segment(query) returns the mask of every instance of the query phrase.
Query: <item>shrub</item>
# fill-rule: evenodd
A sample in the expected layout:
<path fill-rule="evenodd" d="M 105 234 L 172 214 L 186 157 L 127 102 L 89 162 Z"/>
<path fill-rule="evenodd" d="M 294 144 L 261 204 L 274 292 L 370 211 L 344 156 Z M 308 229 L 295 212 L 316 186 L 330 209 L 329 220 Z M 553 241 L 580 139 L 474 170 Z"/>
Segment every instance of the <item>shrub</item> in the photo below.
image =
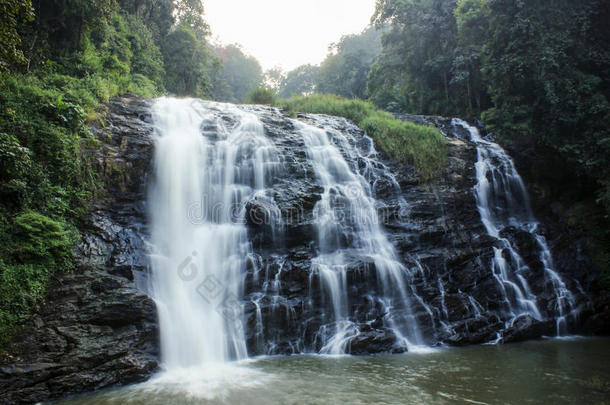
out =
<path fill-rule="evenodd" d="M 31 211 L 26 211 L 15 217 L 12 224 L 6 224 L 6 217 L 0 226 L 0 237 L 2 257 L 0 261 L 0 345 L 6 343 L 13 329 L 27 318 L 43 296 L 48 279 L 53 273 L 69 270 L 72 266 L 72 249 L 77 239 L 78 234 L 73 227 L 64 221 L 54 220 L 37 212 Z"/>
<path fill-rule="evenodd" d="M 45 289 L 50 273 L 48 269 L 41 265 L 21 264 L 7 264 L 0 258 L 0 345 L 6 344 L 16 326 L 27 320 L 30 313 L 35 307 L 44 294 Z"/>
<path fill-rule="evenodd" d="M 259 86 L 254 89 L 249 93 L 245 103 L 252 104 L 275 105 L 277 101 L 277 97 L 276 93 L 273 89 L 263 86 Z"/>
<path fill-rule="evenodd" d="M 13 238 L 18 243 L 14 249 L 14 253 L 17 259 L 21 262 L 43 264 L 49 268 L 71 268 L 72 248 L 76 239 L 74 231 L 70 231 L 66 223 L 53 220 L 39 213 L 33 211 L 29 211 L 19 215 L 15 218 L 14 225 Z"/>

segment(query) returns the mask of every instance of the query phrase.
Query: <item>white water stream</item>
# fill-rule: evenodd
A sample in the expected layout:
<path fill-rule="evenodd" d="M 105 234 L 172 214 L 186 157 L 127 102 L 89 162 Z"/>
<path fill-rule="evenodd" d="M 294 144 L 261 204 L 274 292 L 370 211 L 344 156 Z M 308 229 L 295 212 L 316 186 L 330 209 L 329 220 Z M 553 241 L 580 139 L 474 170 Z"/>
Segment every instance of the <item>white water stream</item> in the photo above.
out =
<path fill-rule="evenodd" d="M 247 357 L 243 326 L 241 298 L 246 259 L 250 249 L 243 213 L 244 201 L 264 190 L 266 177 L 277 165 L 277 157 L 271 143 L 265 138 L 262 124 L 255 115 L 244 112 L 232 106 L 207 103 L 198 100 L 162 98 L 157 100 L 153 108 L 153 117 L 156 129 L 153 186 L 149 198 L 152 228 L 152 293 L 159 310 L 163 367 L 169 370 L 182 369 Z M 222 108 L 238 118 L 236 126 L 229 128 L 212 114 L 210 108 Z M 202 135 L 202 125 L 215 124 L 214 140 Z"/>
<path fill-rule="evenodd" d="M 321 128 L 295 121 L 296 129 L 302 134 L 309 159 L 319 183 L 325 188 L 321 199 L 314 208 L 314 218 L 318 233 L 318 255 L 312 260 L 312 266 L 319 275 L 326 294 L 331 299 L 335 322 L 335 329 L 321 351 L 330 354 L 344 354 L 348 341 L 359 333 L 358 327 L 349 319 L 348 287 L 346 278 L 347 264 L 345 255 L 356 256 L 371 260 L 374 264 L 383 295 L 377 298 L 386 311 L 385 320 L 404 346 L 412 348 L 424 343 L 416 320 L 413 314 L 411 301 L 414 293 L 409 287 L 410 271 L 398 261 L 394 247 L 387 238 L 381 226 L 369 183 L 363 176 L 352 170 L 338 148 L 329 138 L 329 131 L 333 131 L 333 135 L 344 148 L 352 149 L 342 134 L 329 128 Z"/>
<path fill-rule="evenodd" d="M 576 310 L 574 297 L 554 268 L 551 253 L 544 236 L 539 233 L 539 224 L 533 216 L 526 188 L 509 155 L 497 144 L 481 137 L 478 129 L 459 119 L 454 119 L 453 124 L 464 128 L 469 132 L 471 140 L 477 145 L 476 182 L 475 192 L 479 214 L 488 234 L 498 239 L 502 247 L 495 247 L 492 271 L 503 293 L 505 306 L 512 319 L 524 314 L 528 314 L 538 321 L 544 318 L 536 302 L 537 298 L 526 280 L 526 274 L 530 270 L 512 242 L 501 234 L 503 230 L 512 227 L 531 234 L 540 251 L 540 260 L 543 266 L 547 283 L 555 296 L 554 311 L 558 336 L 566 333 L 567 316 L 573 315 Z"/>

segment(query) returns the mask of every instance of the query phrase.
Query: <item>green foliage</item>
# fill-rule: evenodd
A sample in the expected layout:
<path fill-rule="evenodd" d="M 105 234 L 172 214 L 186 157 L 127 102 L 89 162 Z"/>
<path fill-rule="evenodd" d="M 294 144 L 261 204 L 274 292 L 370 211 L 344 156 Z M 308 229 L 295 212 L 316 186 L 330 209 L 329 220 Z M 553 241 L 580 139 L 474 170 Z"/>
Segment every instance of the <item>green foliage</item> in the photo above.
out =
<path fill-rule="evenodd" d="M 21 37 L 16 28 L 20 22 L 26 22 L 34 20 L 34 12 L 31 0 L 3 0 L 0 4 L 0 70 L 8 69 L 9 66 L 15 64 L 20 65 L 26 63 L 26 59 L 21 49 L 22 41 Z"/>
<path fill-rule="evenodd" d="M 181 95 L 204 96 L 211 93 L 211 78 L 220 67 L 218 59 L 212 56 L 206 44 L 208 29 L 203 18 L 201 0 L 4 0 L 0 6 L 0 71 L 12 67 L 12 72 L 0 72 L 0 216 L 0 344 L 6 342 L 12 329 L 25 320 L 43 296 L 47 281 L 57 272 L 71 268 L 72 248 L 77 239 L 75 229 L 80 217 L 87 212 L 90 200 L 99 192 L 99 182 L 83 149 L 98 145 L 87 127 L 89 119 L 97 119 L 99 104 L 127 91 L 152 98 L 167 89 Z"/>
<path fill-rule="evenodd" d="M 552 148 L 564 157 L 574 169 L 599 181 L 598 198 L 601 203 L 610 206 L 608 183 L 603 180 L 610 176 L 610 143 L 607 136 L 610 123 L 610 105 L 608 98 L 610 63 L 610 37 L 605 25 L 610 17 L 610 7 L 601 0 L 563 0 L 555 2 L 552 7 L 548 3 L 507 0 L 466 0 L 452 1 L 378 0 L 374 20 L 377 25 L 390 23 L 391 27 L 383 39 L 383 52 L 370 73 L 368 87 L 371 99 L 382 107 L 415 113 L 472 116 L 480 116 L 499 139 L 506 143 L 513 143 L 536 149 L 540 146 Z"/>
<path fill-rule="evenodd" d="M 195 31 L 187 25 L 181 24 L 173 31 L 168 35 L 164 42 L 163 49 L 166 71 L 166 86 L 169 91 L 183 96 L 187 95 L 191 95 L 199 97 L 204 97 L 211 94 L 212 85 L 209 73 L 209 66 L 211 54 L 205 43 L 198 39 Z"/>
<path fill-rule="evenodd" d="M 5 107 L 0 112 L 0 256 L 0 345 L 8 339 L 11 330 L 25 319 L 43 295 L 46 282 L 54 272 L 71 269 L 72 248 L 76 240 L 74 224 L 80 215 L 84 214 L 96 182 L 92 176 L 89 162 L 80 154 L 80 145 L 90 137 L 86 124 L 86 108 L 93 108 L 93 103 L 97 100 L 87 87 L 87 83 L 66 75 L 50 74 L 43 79 L 32 75 L 18 75 L 3 73 L 0 77 L 0 103 Z"/>
<path fill-rule="evenodd" d="M 1 232 L 3 245 L 0 249 L 2 256 L 0 260 L 0 344 L 4 344 L 15 326 L 24 321 L 44 294 L 46 283 L 52 274 L 59 271 L 68 271 L 71 267 L 72 255 L 71 251 L 76 239 L 77 232 L 69 225 L 62 221 L 55 221 L 39 213 L 27 211 L 14 218 L 11 233 L 7 233 L 5 229 L 0 228 Z"/>
<path fill-rule="evenodd" d="M 19 325 L 28 319 L 29 315 L 43 297 L 47 282 L 51 272 L 43 266 L 27 264 L 18 264 L 8 265 L 0 258 L 0 346 L 6 344 L 17 325 Z"/>
<path fill-rule="evenodd" d="M 62 216 L 82 210 L 83 204 L 88 195 L 81 193 L 92 186 L 82 175 L 87 171 L 87 163 L 78 158 L 78 151 L 81 139 L 90 136 L 86 124 L 86 114 L 77 98 L 81 89 L 73 87 L 78 81 L 63 82 L 70 88 L 65 93 L 55 88 L 50 88 L 39 79 L 31 75 L 18 77 L 3 73 L 0 77 L 0 103 L 6 108 L 0 111 L 0 131 L 8 135 L 2 137 L 3 144 L 16 153 L 4 162 L 4 167 L 10 167 L 2 177 L 3 182 L 0 186 L 3 189 L 20 181 L 23 185 L 19 200 L 23 204 L 16 204 L 16 200 L 6 200 L 5 206 L 30 207 L 54 215 Z M 18 171 L 19 167 L 28 169 Z M 60 200 L 67 203 L 56 203 Z M 54 79 L 62 78 L 54 75 Z"/>
<path fill-rule="evenodd" d="M 457 40 L 457 27 L 454 15 L 457 0 L 432 0 L 426 1 L 404 0 L 378 0 L 375 14 L 373 20 L 378 27 L 390 25 L 382 39 L 383 49 L 370 74 L 367 93 L 372 100 L 381 107 L 421 114 L 460 115 L 467 103 L 462 82 L 456 79 L 452 71 Z"/>
<path fill-rule="evenodd" d="M 321 64 L 316 79 L 316 92 L 334 94 L 350 98 L 364 98 L 367 85 L 367 79 L 371 66 L 381 51 L 381 32 L 370 26 L 360 34 L 343 36 L 339 43 L 331 45 L 331 52 Z"/>
<path fill-rule="evenodd" d="M 202 39 L 209 34 L 209 27 L 203 18 L 204 10 L 202 0 L 173 0 L 177 18 L 180 24 L 188 27 L 196 34 L 199 39 Z"/>
<path fill-rule="evenodd" d="M 121 10 L 128 15 L 136 17 L 138 21 L 144 24 L 151 33 L 155 43 L 159 43 L 161 39 L 167 35 L 175 22 L 174 12 L 175 8 L 172 0 L 116 0 Z"/>
<path fill-rule="evenodd" d="M 75 239 L 74 233 L 67 230 L 65 224 L 51 219 L 41 214 L 32 211 L 28 211 L 17 216 L 14 221 L 14 227 L 13 236 L 20 242 L 14 249 L 14 254 L 21 262 L 42 264 L 50 268 L 54 268 L 58 267 L 67 268 L 71 267 L 71 252 Z"/>
<path fill-rule="evenodd" d="M 246 98 L 250 92 L 261 84 L 263 79 L 263 71 L 258 61 L 254 58 L 245 54 L 241 48 L 237 45 L 227 45 L 229 46 L 215 48 L 214 52 L 222 63 L 222 67 L 214 79 L 214 99 L 221 101 L 232 102 L 240 102 Z"/>
<path fill-rule="evenodd" d="M 360 100 L 348 99 L 334 95 L 312 95 L 307 97 L 294 96 L 289 99 L 279 101 L 279 105 L 289 112 L 294 111 L 310 113 L 319 113 L 344 117 L 352 121 L 371 136 L 383 152 L 396 160 L 413 164 L 424 181 L 431 181 L 439 176 L 446 163 L 446 140 L 436 128 L 404 122 L 395 118 L 391 114 L 378 110 L 372 103 Z"/>
<path fill-rule="evenodd" d="M 281 79 L 279 87 L 279 97 L 288 98 L 294 94 L 304 96 L 312 94 L 316 91 L 316 84 L 318 79 L 319 67 L 307 64 L 300 66 L 289 72 Z"/>
<path fill-rule="evenodd" d="M 600 0 L 518 1 L 512 0 L 377 0 L 374 23 L 391 25 L 383 40 L 383 49 L 369 76 L 368 89 L 372 101 L 383 108 L 419 113 L 481 117 L 499 141 L 516 149 L 525 150 L 528 155 L 551 162 L 556 159 L 562 163 L 553 168 L 552 176 L 545 170 L 532 171 L 531 176 L 549 184 L 557 198 L 572 203 L 580 201 L 598 201 L 598 210 L 594 220 L 587 219 L 605 229 L 610 212 L 610 139 L 607 132 L 610 125 L 610 31 L 607 27 L 610 16 L 610 3 Z M 608 247 L 598 249 L 602 268 L 607 268 Z M 607 245 L 607 237 L 592 236 L 598 246 Z M 565 189 L 565 183 L 571 183 L 569 191 Z"/>
<path fill-rule="evenodd" d="M 281 91 L 282 81 L 286 78 L 284 72 L 281 67 L 277 66 L 276 67 L 269 69 L 264 72 L 264 76 L 263 80 L 266 85 L 271 88 L 277 92 Z"/>
<path fill-rule="evenodd" d="M 268 87 L 264 86 L 259 86 L 250 92 L 247 97 L 246 102 L 250 104 L 255 104 L 274 105 L 277 101 L 277 96 L 276 92 L 272 89 Z"/>
<path fill-rule="evenodd" d="M 19 141 L 16 137 L 4 133 L 0 133 L 0 200 L 7 208 L 12 209 L 24 205 L 31 192 L 31 182 L 41 177 L 40 175 L 35 175 L 34 170 L 35 165 L 31 158 L 31 151 L 20 145 Z"/>
<path fill-rule="evenodd" d="M 130 53 L 130 58 L 125 62 L 129 63 L 131 72 L 135 75 L 139 75 L 138 80 L 143 80 L 142 77 L 146 77 L 151 84 L 158 90 L 162 89 L 162 83 L 165 72 L 163 57 L 160 48 L 156 43 L 152 33 L 141 20 L 130 14 L 120 16 L 116 15 L 115 20 L 118 23 L 121 19 L 125 21 L 125 25 L 119 25 L 122 29 L 121 36 L 127 39 Z"/>
<path fill-rule="evenodd" d="M 78 50 L 47 61 L 29 74 L 0 73 L 0 104 L 4 107 L 0 111 L 0 202 L 0 254 L 2 258 L 0 280 L 0 343 L 4 343 L 14 328 L 25 319 L 43 296 L 47 281 L 55 272 L 71 268 L 72 248 L 76 240 L 74 225 L 86 211 L 92 194 L 98 189 L 98 182 L 85 155 L 81 154 L 81 145 L 90 145 L 93 141 L 87 127 L 87 117 L 93 113 L 99 104 L 120 93 L 129 91 L 151 97 L 159 93 L 165 74 L 163 60 L 159 47 L 153 40 L 153 35 L 143 23 L 132 15 L 114 13 L 105 20 L 94 34 L 85 33 L 80 37 Z"/>
<path fill-rule="evenodd" d="M 360 125 L 364 130 L 372 136 L 384 152 L 398 161 L 405 161 L 413 164 L 424 181 L 430 181 L 439 177 L 446 163 L 446 140 L 434 127 L 420 125 L 395 119 L 388 113 L 377 112 L 377 113 L 365 119 Z"/>
<path fill-rule="evenodd" d="M 57 58 L 63 56 L 68 56 L 82 48 L 82 41 L 84 37 L 96 37 L 103 34 L 108 23 L 117 9 L 115 0 L 32 0 L 37 16 L 33 26 L 25 30 L 29 34 L 28 42 L 42 51 L 39 55 L 42 58 Z"/>
<path fill-rule="evenodd" d="M 329 94 L 315 94 L 308 96 L 294 96 L 288 99 L 279 100 L 279 106 L 288 111 L 334 115 L 346 118 L 357 124 L 361 123 L 365 118 L 374 114 L 378 109 L 372 104 L 363 100 L 349 99 L 340 96 Z"/>

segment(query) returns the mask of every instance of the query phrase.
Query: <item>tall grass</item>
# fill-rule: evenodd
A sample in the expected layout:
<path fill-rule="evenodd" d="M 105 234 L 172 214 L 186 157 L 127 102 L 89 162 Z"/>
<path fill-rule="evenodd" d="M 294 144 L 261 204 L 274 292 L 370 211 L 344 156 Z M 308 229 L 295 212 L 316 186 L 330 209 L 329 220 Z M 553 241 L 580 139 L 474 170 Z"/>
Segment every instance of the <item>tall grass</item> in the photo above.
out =
<path fill-rule="evenodd" d="M 409 163 L 414 165 L 419 175 L 423 181 L 431 181 L 439 177 L 446 163 L 446 140 L 438 130 L 431 126 L 425 126 L 399 120 L 387 112 L 379 110 L 370 102 L 354 99 L 347 99 L 336 95 L 317 94 L 308 96 L 293 96 L 288 99 L 279 100 L 277 105 L 292 114 L 296 112 L 325 114 L 344 117 L 352 121 L 373 138 L 379 149 L 392 158 L 402 163 Z"/>

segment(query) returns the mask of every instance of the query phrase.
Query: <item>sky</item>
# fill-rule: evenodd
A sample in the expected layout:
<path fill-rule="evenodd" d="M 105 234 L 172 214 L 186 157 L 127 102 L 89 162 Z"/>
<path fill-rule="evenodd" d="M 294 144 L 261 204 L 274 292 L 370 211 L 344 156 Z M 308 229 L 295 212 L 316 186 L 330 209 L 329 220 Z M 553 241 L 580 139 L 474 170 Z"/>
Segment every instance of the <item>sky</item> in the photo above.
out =
<path fill-rule="evenodd" d="M 204 0 L 205 18 L 211 28 L 213 40 L 225 44 L 240 43 L 244 51 L 258 59 L 265 70 L 278 66 L 288 71 L 304 64 L 318 64 L 327 56 L 329 44 L 339 41 L 342 35 L 361 32 L 368 24 L 375 7 L 375 0 Z"/>

